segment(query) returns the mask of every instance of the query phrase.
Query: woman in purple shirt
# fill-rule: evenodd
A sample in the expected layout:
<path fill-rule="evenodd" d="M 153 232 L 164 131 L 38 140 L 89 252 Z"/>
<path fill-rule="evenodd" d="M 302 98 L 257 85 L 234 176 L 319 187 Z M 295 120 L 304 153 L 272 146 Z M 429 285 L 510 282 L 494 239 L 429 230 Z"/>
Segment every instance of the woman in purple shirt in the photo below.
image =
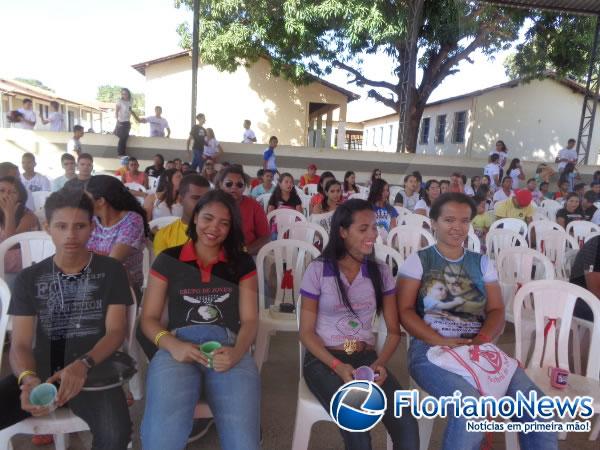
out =
<path fill-rule="evenodd" d="M 393 404 L 394 391 L 400 388 L 399 383 L 384 367 L 400 343 L 400 330 L 395 299 L 396 283 L 389 267 L 374 260 L 374 246 L 378 233 L 375 214 L 370 203 L 359 199 L 352 199 L 337 207 L 332 219 L 330 240 L 321 257 L 310 264 L 305 273 L 301 286 L 302 304 L 300 324 L 300 339 L 307 350 L 304 360 L 303 374 L 308 387 L 327 411 L 332 397 L 343 384 L 353 380 L 356 375 L 355 370 L 361 366 L 369 366 L 377 375 L 375 382 L 384 390 L 389 405 Z M 393 415 L 393 408 L 387 408 L 383 422 L 394 443 L 394 449 L 419 449 L 418 427 L 415 418 L 406 410 L 398 420 Z M 372 449 L 369 432 L 350 432 L 341 430 L 346 449 Z M 385 343 L 379 355 L 375 352 L 375 338 L 372 327 L 374 315 L 379 312 L 381 320 L 385 321 L 387 332 Z"/>

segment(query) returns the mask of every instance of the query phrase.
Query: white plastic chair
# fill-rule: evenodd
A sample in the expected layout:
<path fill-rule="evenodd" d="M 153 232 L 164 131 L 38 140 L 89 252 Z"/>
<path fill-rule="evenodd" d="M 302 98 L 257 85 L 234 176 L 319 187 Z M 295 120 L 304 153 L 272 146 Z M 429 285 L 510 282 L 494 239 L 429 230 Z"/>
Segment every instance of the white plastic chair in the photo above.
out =
<path fill-rule="evenodd" d="M 391 204 L 393 204 L 398 193 L 405 191 L 403 190 L 405 189 L 401 186 L 395 185 L 390 185 L 389 188 L 390 195 L 389 196 L 389 200 Z"/>
<path fill-rule="evenodd" d="M 305 191 L 307 195 L 312 196 L 318 193 L 318 184 L 312 183 L 304 186 Z"/>
<path fill-rule="evenodd" d="M 596 233 L 592 233 L 584 238 L 584 243 L 588 243 L 587 242 L 595 237 L 600 236 L 600 232 L 594 232 Z"/>
<path fill-rule="evenodd" d="M 528 245 L 524 237 L 518 233 L 510 230 L 500 229 L 487 232 L 486 241 L 487 254 L 492 260 L 496 260 L 501 252 L 506 249 L 517 247 L 528 248 Z"/>
<path fill-rule="evenodd" d="M 368 197 L 368 192 L 366 193 L 363 191 L 362 191 L 358 193 L 354 193 L 349 196 L 348 199 L 361 199 L 366 200 Z"/>
<path fill-rule="evenodd" d="M 590 396 L 593 400 L 593 407 L 596 412 L 600 411 L 600 300 L 590 292 L 576 285 L 560 280 L 541 280 L 531 282 L 521 288 L 517 293 L 514 300 L 515 333 L 516 339 L 515 358 L 523 364 L 530 379 L 547 395 L 563 397 Z M 577 299 L 584 301 L 592 311 L 594 319 L 591 328 L 590 346 L 587 356 L 587 365 L 582 376 L 574 373 L 569 374 L 569 382 L 566 388 L 559 390 L 551 387 L 547 368 L 559 367 L 569 371 L 569 340 L 572 327 L 573 311 Z M 532 301 L 535 315 L 535 332 L 532 356 L 526 361 L 528 349 L 522 346 L 522 323 L 523 304 Z"/>
<path fill-rule="evenodd" d="M 516 232 L 525 237 L 527 236 L 528 228 L 527 223 L 522 220 L 514 218 L 503 218 L 493 222 L 490 228 L 490 231 L 497 229 L 501 229 L 510 230 Z"/>
<path fill-rule="evenodd" d="M 320 241 L 321 245 L 321 248 L 325 248 L 329 241 L 329 236 L 326 230 L 321 226 L 316 223 L 308 222 L 298 222 L 278 229 L 278 240 L 283 238 L 287 235 L 287 239 L 299 240 L 314 244 Z"/>
<path fill-rule="evenodd" d="M 410 215 L 405 215 L 398 217 L 397 221 L 399 225 L 404 225 L 412 227 L 418 227 L 427 229 L 431 231 L 431 218 L 418 214 L 408 214 Z"/>
<path fill-rule="evenodd" d="M 11 294 L 8 286 L 4 280 L 0 277 L 0 349 L 4 349 L 5 338 L 8 326 L 9 319 L 8 314 L 8 310 Z M 2 358 L 0 358 L 0 370 L 2 365 Z"/>
<path fill-rule="evenodd" d="M 469 231 L 466 242 L 465 243 L 466 248 L 470 251 L 478 253 L 481 253 L 481 243 L 480 238 L 473 232 L 475 231 Z"/>
<path fill-rule="evenodd" d="M 560 202 L 550 199 L 546 199 L 541 202 L 541 208 L 546 214 L 549 220 L 554 221 L 556 220 L 556 213 L 564 206 Z"/>
<path fill-rule="evenodd" d="M 56 250 L 49 234 L 42 231 L 35 231 L 31 232 L 20 233 L 12 236 L 0 243 L 0 277 L 5 278 L 5 256 L 7 251 L 19 243 L 21 252 L 22 264 L 22 268 L 26 268 L 54 254 Z"/>
<path fill-rule="evenodd" d="M 128 183 L 125 183 L 125 185 L 128 189 L 146 193 L 147 191 L 147 189 L 142 185 L 138 183 L 132 182 Z"/>
<path fill-rule="evenodd" d="M 292 442 L 292 450 L 306 450 L 308 447 L 312 426 L 316 423 L 322 421 L 333 421 L 327 410 L 322 406 L 308 387 L 303 377 L 303 363 L 306 350 L 299 339 L 299 371 L 298 396 L 293 437 Z M 376 349 L 378 353 L 382 350 L 385 339 L 380 339 L 380 334 L 384 332 L 381 328 L 385 329 L 385 321 L 379 319 L 378 336 Z M 299 330 L 300 326 L 300 319 L 301 301 L 299 297 L 297 304 L 296 321 L 296 329 Z M 387 450 L 393 450 L 392 442 L 388 433 L 387 438 Z"/>
<path fill-rule="evenodd" d="M 152 220 L 149 222 L 149 226 L 150 230 L 152 230 L 156 229 L 157 231 L 167 226 L 180 219 L 180 217 L 178 216 L 163 216 L 165 217 L 160 217 Z"/>
<path fill-rule="evenodd" d="M 513 323 L 513 316 L 512 305 L 515 293 L 525 284 L 534 280 L 551 280 L 555 279 L 555 270 L 551 261 L 537 250 L 516 247 L 502 250 L 496 262 L 500 287 L 501 287 L 505 308 L 506 319 Z"/>
<path fill-rule="evenodd" d="M 390 269 L 392 273 L 399 274 L 399 270 L 404 261 L 404 259 L 400 253 L 396 250 L 388 246 L 376 243 L 375 243 L 374 247 L 375 257 L 378 261 L 387 265 Z"/>
<path fill-rule="evenodd" d="M 288 226 L 288 227 L 297 222 L 306 222 L 307 220 L 305 216 L 301 213 L 295 210 L 286 208 L 280 208 L 274 210 L 267 214 L 267 220 L 270 225 L 273 220 L 275 222 L 277 229 Z"/>
<path fill-rule="evenodd" d="M 313 223 L 319 225 L 329 234 L 331 230 L 331 222 L 334 212 L 330 212 L 319 214 L 312 214 L 309 218 L 310 223 Z"/>
<path fill-rule="evenodd" d="M 402 220 L 400 219 L 405 216 L 411 215 L 414 213 L 408 209 L 408 208 L 400 206 L 394 206 L 394 208 L 398 214 L 398 220 Z"/>
<path fill-rule="evenodd" d="M 529 223 L 528 228 L 528 232 L 527 234 L 529 242 L 531 248 L 538 248 L 537 241 L 537 234 L 545 230 L 552 230 L 563 231 L 563 228 L 555 222 L 545 218 L 543 219 L 535 220 Z"/>
<path fill-rule="evenodd" d="M 256 200 L 264 209 L 265 213 L 267 212 L 268 208 L 268 203 L 272 195 L 272 193 L 264 193 L 266 194 L 262 194 L 257 197 L 256 196 Z"/>
<path fill-rule="evenodd" d="M 591 234 L 600 232 L 600 226 L 596 225 L 589 221 L 581 220 L 577 220 L 569 223 L 566 228 L 566 232 L 574 237 L 578 243 L 581 248 L 585 242 L 585 238 Z"/>
<path fill-rule="evenodd" d="M 37 217 L 42 221 L 44 221 L 44 206 L 47 199 L 51 193 L 50 191 L 36 191 L 31 193 L 33 202 L 34 212 Z"/>
<path fill-rule="evenodd" d="M 387 236 L 387 245 L 400 253 L 403 262 L 413 253 L 422 248 L 435 244 L 435 238 L 426 230 L 419 226 L 400 225 L 392 229 Z"/>
<path fill-rule="evenodd" d="M 537 240 L 539 243 L 539 251 L 549 258 L 553 263 L 556 270 L 557 278 L 565 280 L 568 280 L 568 276 L 567 271 L 565 271 L 566 258 L 568 249 L 578 249 L 579 245 L 575 238 L 567 234 L 565 230 L 561 229 L 560 231 L 556 230 L 546 230 L 538 232 Z"/>
<path fill-rule="evenodd" d="M 284 270 L 290 270 L 293 278 L 292 302 L 298 298 L 302 278 L 309 263 L 320 255 L 319 251 L 312 243 L 290 239 L 284 239 L 270 242 L 260 249 L 256 259 L 258 286 L 260 318 L 255 348 L 255 358 L 260 370 L 268 355 L 270 336 L 279 331 L 295 331 L 295 318 L 293 314 L 279 312 L 279 305 L 283 302 L 286 291 L 280 287 L 284 274 Z M 275 291 L 273 297 L 268 299 L 266 293 L 267 284 L 271 279 L 276 285 L 268 285 L 270 289 Z M 273 265 L 275 274 L 272 276 Z"/>

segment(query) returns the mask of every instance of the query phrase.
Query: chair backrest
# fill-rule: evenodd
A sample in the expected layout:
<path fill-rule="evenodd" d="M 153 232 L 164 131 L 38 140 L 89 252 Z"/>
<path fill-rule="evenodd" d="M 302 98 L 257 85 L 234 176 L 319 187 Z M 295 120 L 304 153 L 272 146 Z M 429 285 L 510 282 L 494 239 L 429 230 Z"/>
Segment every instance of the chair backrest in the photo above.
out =
<path fill-rule="evenodd" d="M 20 249 L 22 261 L 22 268 L 26 268 L 54 254 L 56 250 L 54 244 L 51 239 L 50 235 L 43 231 L 24 232 L 10 237 L 0 243 L 0 277 L 4 277 L 5 273 L 5 256 L 7 251 L 19 243 Z"/>
<path fill-rule="evenodd" d="M 394 206 L 394 208 L 398 214 L 399 218 L 400 221 L 401 219 L 401 218 L 405 216 L 411 215 L 414 213 L 407 208 L 400 206 Z"/>
<path fill-rule="evenodd" d="M 281 227 L 289 226 L 296 222 L 306 222 L 307 220 L 305 216 L 301 213 L 295 210 L 287 208 L 279 208 L 274 210 L 267 214 L 267 220 L 269 224 L 273 219 L 278 229 Z"/>
<path fill-rule="evenodd" d="M 272 195 L 272 193 L 264 193 L 266 194 L 262 194 L 257 197 L 256 196 L 256 200 L 264 209 L 265 213 L 267 212 L 268 208 L 268 203 Z"/>
<path fill-rule="evenodd" d="M 560 367 L 569 371 L 569 340 L 575 303 L 579 299 L 585 302 L 591 309 L 594 317 L 591 333 L 587 365 L 585 375 L 599 381 L 600 375 L 600 302 L 598 298 L 582 287 L 561 280 L 541 280 L 528 283 L 521 288 L 515 296 L 513 305 L 516 341 L 515 357 L 528 367 Z M 535 332 L 533 352 L 529 361 L 525 361 L 527 349 L 523 345 L 523 333 L 526 332 L 522 320 L 523 305 L 532 299 L 535 316 Z M 558 341 L 556 334 L 558 329 Z"/>
<path fill-rule="evenodd" d="M 125 183 L 125 186 L 129 189 L 142 192 L 146 192 L 147 191 L 145 187 L 142 185 L 138 183 L 132 182 L 128 183 Z"/>
<path fill-rule="evenodd" d="M 495 261 L 503 250 L 519 246 L 523 248 L 528 248 L 528 245 L 524 237 L 518 233 L 510 230 L 501 229 L 497 229 L 488 232 L 486 236 L 486 241 L 487 255 Z"/>
<path fill-rule="evenodd" d="M 305 185 L 305 192 L 310 196 L 317 194 L 318 190 L 318 184 L 314 183 L 309 184 Z"/>
<path fill-rule="evenodd" d="M 544 255 L 538 251 L 533 249 L 517 247 L 517 248 L 504 249 L 500 254 L 496 262 L 500 282 L 521 285 L 531 281 L 540 279 L 551 280 L 555 279 L 555 270 L 551 261 Z"/>
<path fill-rule="evenodd" d="M 492 223 L 490 230 L 501 229 L 505 229 L 513 231 L 518 233 L 523 236 L 527 236 L 528 228 L 527 223 L 522 220 L 515 218 L 502 218 Z"/>
<path fill-rule="evenodd" d="M 404 189 L 402 186 L 394 185 L 390 185 L 389 188 L 389 198 L 390 204 L 394 204 L 397 194 L 404 191 Z"/>
<path fill-rule="evenodd" d="M 304 272 L 309 263 L 320 255 L 319 251 L 312 243 L 291 239 L 283 239 L 267 243 L 259 252 L 256 261 L 259 290 L 259 308 L 267 308 L 272 304 L 280 304 L 283 300 L 286 292 L 281 286 L 285 270 L 291 270 L 291 274 L 293 278 L 292 300 L 298 298 L 301 283 Z M 267 278 L 271 279 L 271 273 L 266 273 L 265 268 L 265 259 L 270 256 L 268 262 L 273 264 L 275 271 L 275 293 L 274 297 L 267 300 L 266 296 Z"/>
<path fill-rule="evenodd" d="M 593 233 L 600 232 L 600 227 L 592 222 L 583 220 L 577 220 L 569 223 L 566 228 L 566 232 L 574 237 L 578 243 L 580 248 L 583 246 L 586 237 Z"/>
<path fill-rule="evenodd" d="M 43 209 L 45 204 L 46 200 L 51 193 L 50 191 L 34 191 L 36 192 L 31 192 L 34 208 L 36 211 L 41 210 Z"/>
<path fill-rule="evenodd" d="M 585 237 L 584 242 L 584 243 L 588 243 L 587 242 L 595 237 L 600 236 L 600 232 L 594 232 Z"/>
<path fill-rule="evenodd" d="M 398 251 L 402 258 L 402 262 L 413 253 L 422 248 L 435 244 L 435 238 L 426 230 L 418 226 L 401 225 L 392 229 L 387 236 L 387 245 L 397 251 Z"/>
<path fill-rule="evenodd" d="M 418 214 L 410 214 L 398 217 L 397 221 L 399 225 L 404 225 L 412 227 L 418 227 L 427 229 L 431 230 L 431 218 Z"/>
<path fill-rule="evenodd" d="M 0 351 L 4 350 L 4 346 L 8 325 L 9 319 L 8 314 L 8 310 L 11 294 L 7 284 L 1 277 L 0 280 Z M 0 370 L 2 365 L 2 358 L 0 358 Z"/>
<path fill-rule="evenodd" d="M 163 216 L 165 217 L 161 217 L 151 220 L 149 223 L 149 228 L 152 230 L 157 229 L 155 230 L 159 230 L 169 225 L 174 222 L 181 218 L 178 216 Z"/>
<path fill-rule="evenodd" d="M 398 251 L 388 246 L 376 243 L 374 245 L 375 258 L 382 263 L 387 265 L 390 269 L 392 273 L 399 274 L 399 270 L 405 259 Z"/>
<path fill-rule="evenodd" d="M 331 221 L 335 211 L 319 214 L 312 214 L 309 218 L 309 222 L 319 225 L 329 234 L 331 230 Z"/>
<path fill-rule="evenodd" d="M 480 239 L 475 233 L 475 232 L 470 230 L 467 236 L 466 244 L 466 248 L 472 252 L 481 253 L 481 243 Z"/>
<path fill-rule="evenodd" d="M 534 212 L 533 216 L 532 217 L 532 221 L 544 220 L 548 220 L 548 215 L 546 210 L 540 207 L 538 207 Z"/>
<path fill-rule="evenodd" d="M 322 249 L 326 246 L 329 240 L 329 236 L 327 232 L 323 227 L 316 223 L 308 222 L 298 222 L 288 226 L 278 228 L 278 239 L 283 239 L 287 235 L 287 239 L 299 240 L 314 244 L 320 241 Z"/>
<path fill-rule="evenodd" d="M 549 220 L 554 221 L 556 220 L 556 213 L 562 208 L 562 204 L 554 200 L 548 199 L 544 199 L 541 204 L 542 211 L 545 212 Z"/>
<path fill-rule="evenodd" d="M 538 234 L 545 230 L 553 230 L 562 231 L 563 229 L 560 225 L 553 221 L 543 218 L 545 219 L 535 220 L 529 223 L 528 228 L 528 237 L 530 246 L 535 248 L 539 248 L 538 244 Z"/>
<path fill-rule="evenodd" d="M 537 242 L 539 243 L 538 250 L 550 259 L 557 269 L 562 268 L 565 261 L 566 252 L 568 248 L 577 249 L 579 246 L 576 240 L 571 236 L 567 234 L 565 230 L 553 230 L 547 229 L 537 232 Z"/>
<path fill-rule="evenodd" d="M 348 199 L 361 199 L 365 200 L 368 198 L 368 194 L 362 191 L 358 193 L 354 193 L 349 196 Z"/>

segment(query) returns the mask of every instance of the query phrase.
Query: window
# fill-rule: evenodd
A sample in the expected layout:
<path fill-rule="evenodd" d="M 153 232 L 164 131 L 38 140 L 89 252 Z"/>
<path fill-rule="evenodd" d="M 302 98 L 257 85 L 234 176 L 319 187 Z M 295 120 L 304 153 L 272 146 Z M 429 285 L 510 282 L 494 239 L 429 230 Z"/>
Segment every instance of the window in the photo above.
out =
<path fill-rule="evenodd" d="M 389 145 L 392 145 L 393 141 L 393 125 L 389 125 Z"/>
<path fill-rule="evenodd" d="M 380 145 L 383 145 L 384 137 L 384 128 L 382 125 L 380 128 Z"/>
<path fill-rule="evenodd" d="M 373 128 L 372 129 L 372 145 L 375 146 L 376 144 L 376 133 L 377 129 L 375 127 Z"/>
<path fill-rule="evenodd" d="M 453 143 L 465 143 L 466 119 L 466 111 L 462 111 L 460 112 L 456 112 L 454 118 Z"/>
<path fill-rule="evenodd" d="M 446 122 L 446 115 L 439 115 L 438 117 L 437 115 L 436 126 L 435 143 L 439 143 L 443 144 L 445 140 Z"/>
<path fill-rule="evenodd" d="M 430 118 L 423 118 L 421 123 L 420 136 L 420 144 L 428 144 L 429 131 L 430 127 Z"/>
<path fill-rule="evenodd" d="M 364 132 L 364 139 L 365 145 L 368 145 L 369 131 L 367 128 Z"/>

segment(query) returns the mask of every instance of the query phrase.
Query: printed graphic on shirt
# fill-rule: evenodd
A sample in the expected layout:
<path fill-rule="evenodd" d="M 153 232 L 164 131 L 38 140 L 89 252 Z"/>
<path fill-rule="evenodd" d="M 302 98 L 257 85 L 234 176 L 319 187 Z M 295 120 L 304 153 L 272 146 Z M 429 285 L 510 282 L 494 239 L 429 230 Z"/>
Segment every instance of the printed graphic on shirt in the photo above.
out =
<path fill-rule="evenodd" d="M 57 274 L 50 273 L 40 276 L 35 283 L 35 295 L 37 299 L 47 298 L 46 307 L 40 310 L 38 319 L 50 340 L 57 340 L 95 336 L 101 331 L 98 326 L 103 323 L 103 299 L 96 296 L 105 277 L 106 273 L 95 273 L 84 275 L 73 280 L 66 280 Z"/>
<path fill-rule="evenodd" d="M 365 328 L 364 324 L 360 318 L 350 312 L 346 312 L 336 323 L 336 331 L 338 332 L 331 335 L 331 340 L 337 344 L 341 344 L 347 340 L 357 337 L 361 331 Z M 353 304 L 354 309 L 358 314 L 358 309 L 364 309 L 357 305 Z"/>
<path fill-rule="evenodd" d="M 207 324 L 222 321 L 224 316 L 220 304 L 228 299 L 233 291 L 233 289 L 225 287 L 213 288 L 187 289 L 180 292 L 186 302 L 190 303 L 189 308 L 186 314 L 186 322 L 198 324 Z M 184 291 L 188 293 L 195 291 L 193 297 L 189 295 L 184 295 Z"/>
<path fill-rule="evenodd" d="M 421 291 L 423 300 L 424 320 L 442 336 L 451 337 L 471 337 L 477 334 L 483 321 L 482 308 L 485 298 L 472 281 L 462 270 L 461 264 L 449 264 L 441 270 L 433 270 L 424 275 Z"/>

